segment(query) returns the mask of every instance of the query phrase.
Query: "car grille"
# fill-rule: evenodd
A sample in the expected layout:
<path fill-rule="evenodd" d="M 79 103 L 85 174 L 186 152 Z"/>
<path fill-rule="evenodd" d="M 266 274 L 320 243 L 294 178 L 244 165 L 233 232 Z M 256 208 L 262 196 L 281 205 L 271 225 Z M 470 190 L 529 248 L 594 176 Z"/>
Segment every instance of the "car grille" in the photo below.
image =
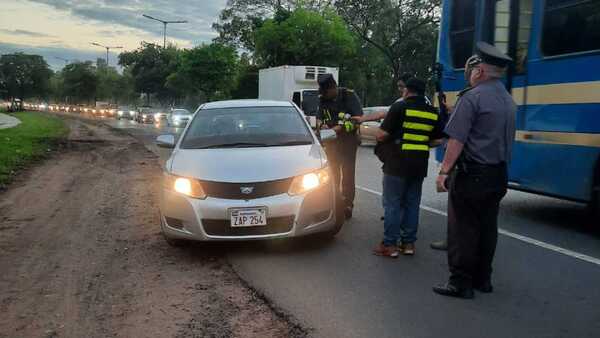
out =
<path fill-rule="evenodd" d="M 237 200 L 246 200 L 262 198 L 283 194 L 288 192 L 293 178 L 280 180 L 263 182 L 247 183 L 228 183 L 204 181 L 200 182 L 204 191 L 208 197 Z M 242 193 L 243 188 L 252 188 L 252 192 L 246 194 Z"/>
<path fill-rule="evenodd" d="M 253 236 L 268 235 L 284 233 L 291 231 L 293 227 L 294 217 L 292 216 L 287 216 L 283 217 L 267 218 L 267 226 L 243 227 L 231 227 L 230 220 L 219 220 L 203 219 L 202 224 L 205 232 L 210 236 Z"/>

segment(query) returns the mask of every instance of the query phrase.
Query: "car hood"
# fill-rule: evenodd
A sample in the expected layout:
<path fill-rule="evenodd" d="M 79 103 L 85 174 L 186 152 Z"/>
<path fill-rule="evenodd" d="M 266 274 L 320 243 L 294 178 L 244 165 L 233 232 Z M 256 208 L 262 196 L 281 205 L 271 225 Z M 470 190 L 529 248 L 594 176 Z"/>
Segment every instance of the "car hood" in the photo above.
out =
<path fill-rule="evenodd" d="M 245 183 L 277 180 L 297 176 L 321 168 L 325 161 L 325 156 L 321 147 L 317 144 L 310 145 L 254 148 L 212 149 L 179 149 L 174 152 L 167 166 L 172 174 L 207 181 L 235 183 Z"/>

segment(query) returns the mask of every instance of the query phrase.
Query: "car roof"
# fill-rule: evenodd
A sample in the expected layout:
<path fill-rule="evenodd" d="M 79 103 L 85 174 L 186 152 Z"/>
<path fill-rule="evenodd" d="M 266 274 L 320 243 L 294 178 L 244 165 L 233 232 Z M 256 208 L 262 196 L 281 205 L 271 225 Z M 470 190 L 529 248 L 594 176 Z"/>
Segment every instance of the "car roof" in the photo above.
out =
<path fill-rule="evenodd" d="M 293 106 L 291 102 L 285 101 L 258 100 L 256 99 L 247 99 L 245 100 L 234 100 L 222 101 L 210 102 L 202 105 L 202 109 L 208 109 L 231 108 L 257 107 L 291 107 Z"/>

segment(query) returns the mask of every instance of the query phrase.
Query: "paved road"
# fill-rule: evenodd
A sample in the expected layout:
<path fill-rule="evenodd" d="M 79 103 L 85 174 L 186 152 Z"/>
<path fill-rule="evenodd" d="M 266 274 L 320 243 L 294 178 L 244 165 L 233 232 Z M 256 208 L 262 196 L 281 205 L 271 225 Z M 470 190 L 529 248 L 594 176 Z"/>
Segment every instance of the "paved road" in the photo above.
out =
<path fill-rule="evenodd" d="M 381 176 L 379 165 L 370 147 L 360 147 L 357 168 L 357 196 L 355 217 L 348 223 L 334 242 L 329 244 L 298 241 L 259 242 L 232 244 L 229 255 L 230 262 L 243 278 L 273 301 L 275 305 L 290 313 L 307 326 L 314 328 L 314 336 L 323 337 L 600 337 L 600 236 L 584 227 L 583 205 L 514 191 L 509 192 L 502 205 L 500 224 L 503 230 L 500 236 L 494 276 L 495 292 L 490 295 L 477 294 L 476 300 L 468 301 L 440 297 L 431 292 L 431 286 L 446 279 L 447 275 L 445 254 L 428 249 L 428 242 L 445 237 L 446 195 L 434 193 L 433 180 L 436 165 L 432 162 L 429 179 L 425 182 L 417 256 L 410 258 L 402 257 L 395 261 L 370 255 L 371 249 L 380 239 L 383 228 L 379 218 L 382 213 L 380 196 Z M 179 131 L 150 125 L 140 126 L 128 121 L 111 121 L 111 126 L 126 129 L 149 145 L 157 134 Z"/>

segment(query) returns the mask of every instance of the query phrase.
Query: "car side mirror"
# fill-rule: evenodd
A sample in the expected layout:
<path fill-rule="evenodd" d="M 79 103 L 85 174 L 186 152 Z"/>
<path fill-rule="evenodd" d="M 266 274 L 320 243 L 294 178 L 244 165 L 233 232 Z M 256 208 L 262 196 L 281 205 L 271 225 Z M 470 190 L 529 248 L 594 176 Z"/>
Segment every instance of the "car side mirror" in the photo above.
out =
<path fill-rule="evenodd" d="M 323 129 L 325 130 L 320 130 L 320 138 L 322 142 L 334 140 L 337 138 L 336 132 L 334 130 L 330 129 Z"/>
<path fill-rule="evenodd" d="M 165 148 L 174 148 L 175 146 L 175 137 L 172 135 L 161 135 L 156 138 L 156 144 L 158 147 Z"/>

